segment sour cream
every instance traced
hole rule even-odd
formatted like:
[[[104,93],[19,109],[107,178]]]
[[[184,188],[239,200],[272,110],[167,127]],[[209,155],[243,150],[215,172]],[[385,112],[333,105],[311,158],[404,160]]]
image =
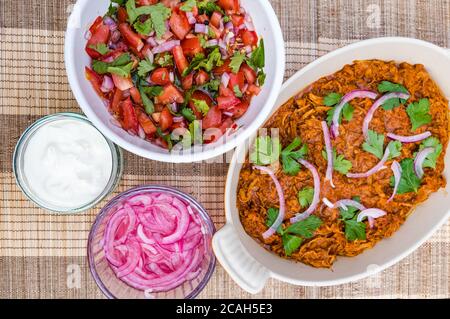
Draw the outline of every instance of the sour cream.
[[[28,188],[32,195],[48,205],[65,209],[77,209],[89,204],[98,198],[106,188],[111,178],[113,166],[111,149],[106,140],[98,130],[87,122],[68,118],[61,119],[46,123],[37,129],[29,139],[23,153],[23,176]]]

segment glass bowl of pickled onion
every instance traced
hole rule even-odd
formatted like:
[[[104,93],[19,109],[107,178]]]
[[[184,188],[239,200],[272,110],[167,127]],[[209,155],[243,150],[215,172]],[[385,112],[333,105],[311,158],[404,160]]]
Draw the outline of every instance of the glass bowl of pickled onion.
[[[206,211],[193,197],[171,187],[150,185],[135,188],[120,194],[111,200],[100,212],[90,232],[88,242],[88,257],[91,273],[98,286],[107,297],[113,299],[188,299],[195,298],[207,284],[214,270],[216,261],[211,246],[211,240],[215,230],[214,225]]]

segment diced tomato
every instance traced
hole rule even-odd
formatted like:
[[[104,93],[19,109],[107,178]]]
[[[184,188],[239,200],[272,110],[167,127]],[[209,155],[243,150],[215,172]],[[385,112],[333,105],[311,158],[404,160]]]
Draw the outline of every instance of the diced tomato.
[[[121,91],[125,91],[132,88],[134,86],[132,82],[131,78],[127,78],[114,74],[112,74],[112,78],[115,86],[121,90]]]
[[[233,113],[233,117],[235,118],[239,118],[243,116],[247,111],[250,104],[249,101],[243,101],[237,105],[231,110],[229,110]]]
[[[186,121],[184,120],[179,122],[174,122],[171,128],[171,130],[174,130],[180,128],[187,128],[188,126]]]
[[[237,74],[231,73],[229,74],[230,78],[229,83],[229,88],[234,91],[235,86],[238,86],[241,91],[244,87],[245,83],[245,77],[243,72],[239,71]]]
[[[188,62],[183,52],[183,50],[181,46],[175,46],[172,51],[174,57],[175,63],[179,72],[182,74],[186,68],[187,68],[189,63]]]
[[[147,136],[148,135],[150,136],[157,132],[157,128],[155,125],[147,115],[140,109],[136,109],[136,110],[138,121],[140,125],[143,129]]]
[[[108,26],[102,24],[96,29],[95,33],[93,33],[91,37],[88,41],[86,47],[86,51],[89,55],[91,57],[95,59],[101,57],[101,54],[94,49],[93,50],[92,46],[96,46],[100,44],[107,44],[109,39],[110,34],[110,30]]]
[[[167,7],[172,9],[176,8],[179,5],[180,1],[181,0],[161,0],[160,2],[164,4]]]
[[[145,44],[141,51],[141,52],[145,58],[146,57],[148,56],[153,53],[151,51],[151,46],[149,44]]]
[[[217,3],[218,5],[226,11],[236,13],[238,13],[240,9],[240,5],[239,0],[219,0]]]
[[[191,29],[191,25],[190,25],[185,13],[177,10],[174,10],[170,18],[169,22],[170,28],[175,35],[181,40],[183,40],[188,33],[189,33]]]
[[[198,37],[191,37],[193,38],[188,38],[184,39],[181,43],[181,46],[183,50],[184,55],[190,57],[194,57],[195,55],[203,52],[203,48],[202,47],[200,41]]]
[[[89,29],[89,30],[91,34],[91,35],[95,33],[99,26],[101,26],[103,23],[103,18],[100,16],[96,18],[96,19]]]
[[[219,96],[217,99],[218,107],[223,110],[227,110],[241,103],[241,100],[235,97],[236,96],[231,96],[225,97]]]
[[[244,16],[240,15],[232,15],[231,17],[231,21],[234,27],[236,27],[236,28],[244,24],[245,18]]]
[[[172,84],[167,84],[164,88],[162,94],[157,97],[158,101],[163,104],[169,104],[174,102],[178,103],[182,103],[184,102],[184,98],[181,92]]]
[[[119,26],[119,30],[126,41],[130,46],[134,48],[139,52],[141,51],[144,46],[144,44],[141,38],[133,31],[128,23],[121,23]]]
[[[189,106],[193,111],[197,119],[201,119],[203,117],[202,113],[198,110],[197,109],[193,100],[196,100],[205,101],[209,107],[211,107],[213,103],[213,101],[210,96],[209,96],[205,93],[201,91],[198,90],[194,92],[193,93],[189,102]]]
[[[260,91],[261,93],[261,88],[254,84],[250,84],[247,90],[247,92],[251,95],[255,95],[255,96],[259,95]]]
[[[205,24],[205,22],[209,22],[209,19],[207,15],[205,14],[203,14],[197,17],[197,19],[198,23],[203,24]]]
[[[139,90],[135,87],[133,86],[130,90],[130,94],[133,101],[137,104],[141,105],[143,104],[141,96]]]
[[[203,70],[199,70],[195,78],[195,81],[197,85],[202,85],[209,81],[209,77],[208,73],[207,73]]]
[[[206,144],[208,144],[216,142],[223,134],[221,129],[219,128],[214,127],[214,128],[207,128],[203,134],[203,142]]]
[[[215,27],[218,28],[220,27],[220,23],[222,18],[222,16],[219,12],[215,11],[214,12],[211,17],[210,23]]]
[[[126,9],[124,7],[120,6],[119,5],[117,14],[118,16],[118,20],[120,23],[124,23],[127,22],[128,18],[128,14]]]
[[[165,131],[171,127],[173,123],[173,117],[168,108],[167,107],[162,110],[159,123],[162,131]]]
[[[214,127],[219,127],[222,123],[222,111],[216,106],[212,106],[206,116],[202,121],[202,125],[203,129],[213,128]]]
[[[257,73],[250,67],[245,63],[243,64],[242,65],[240,71],[243,73],[248,84],[254,84],[256,81],[257,77]]]
[[[123,114],[123,121],[124,129],[127,130],[131,130],[135,132],[136,134],[138,131],[138,121],[136,113],[131,100],[129,96],[127,99],[123,101],[121,105]]]
[[[240,32],[240,36],[242,39],[243,43],[247,46],[256,46],[258,43],[258,37],[255,31],[243,30]]]
[[[102,76],[101,76],[95,72],[91,69],[87,67],[85,67],[85,75],[87,79],[88,80],[89,80],[91,84],[97,93],[98,94],[101,96],[105,95],[102,93],[101,88],[103,80]]]
[[[224,61],[223,65],[220,66],[213,69],[213,73],[216,75],[221,75],[226,72],[226,73],[230,73],[232,71],[229,65],[230,65],[230,59],[228,59]]]
[[[230,118],[226,118],[222,123],[222,124],[219,129],[221,130],[223,134],[225,134],[227,130],[227,129],[231,128],[235,125],[234,121]]]
[[[159,146],[165,149],[168,149],[169,147],[168,143],[163,139],[163,138],[159,137],[158,138],[154,140],[155,145]]]
[[[235,96],[234,92],[230,89],[227,87],[226,87],[222,84],[220,84],[219,89],[219,95],[222,96],[226,97],[231,96]]]
[[[153,115],[151,115],[154,121],[158,123],[159,123],[161,116],[161,112],[163,108],[162,108],[160,112],[155,112],[151,114]]]
[[[183,78],[182,81],[182,87],[184,90],[188,90],[192,87],[194,78],[194,74],[192,73]]]
[[[155,70],[151,73],[150,80],[154,83],[158,85],[165,85],[170,83],[170,77],[169,72],[167,68],[159,68]]]
[[[113,112],[114,113],[122,117],[120,105],[123,95],[122,91],[117,88],[116,88],[112,99],[110,107]]]

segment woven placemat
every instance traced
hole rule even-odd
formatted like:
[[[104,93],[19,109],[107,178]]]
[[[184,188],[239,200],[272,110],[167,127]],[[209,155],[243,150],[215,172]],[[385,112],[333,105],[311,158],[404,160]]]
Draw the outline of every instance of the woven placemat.
[[[82,214],[63,216],[52,214],[37,208],[25,198],[16,185],[13,175],[11,161],[13,149],[22,131],[35,120],[47,114],[66,111],[81,112],[70,90],[65,73],[63,51],[65,25],[74,1],[31,0],[27,1],[1,0],[0,5],[0,140],[2,144],[0,155],[0,298],[90,298],[103,297],[91,278],[86,260],[86,243],[89,230],[100,208],[105,202]],[[272,4],[280,20],[286,42],[287,55],[286,78],[321,55],[352,42],[372,37],[400,35],[423,39],[444,47],[450,47],[450,0],[441,1],[427,0],[408,1],[352,0],[347,1],[325,0],[271,0]],[[349,284],[325,288],[298,287],[271,280],[260,294],[252,296],[241,290],[219,265],[205,290],[201,293],[200,298],[233,298],[250,297],[273,298],[369,298],[450,297],[450,225],[448,222],[424,245],[404,260],[375,276]],[[218,163],[184,164],[178,165],[153,162],[125,152],[125,172],[119,187],[109,198],[133,186],[149,183],[171,185],[193,195],[205,206],[219,229],[224,223],[223,192],[227,165]]]

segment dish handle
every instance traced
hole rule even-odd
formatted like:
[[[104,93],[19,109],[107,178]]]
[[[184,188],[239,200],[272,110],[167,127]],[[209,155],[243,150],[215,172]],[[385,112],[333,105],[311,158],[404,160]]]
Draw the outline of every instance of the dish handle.
[[[252,257],[251,257],[242,244],[238,235],[233,225],[228,223],[214,235],[212,243],[215,254],[219,262],[237,284],[243,289],[250,293],[255,294],[261,291],[270,275],[269,271]]]

